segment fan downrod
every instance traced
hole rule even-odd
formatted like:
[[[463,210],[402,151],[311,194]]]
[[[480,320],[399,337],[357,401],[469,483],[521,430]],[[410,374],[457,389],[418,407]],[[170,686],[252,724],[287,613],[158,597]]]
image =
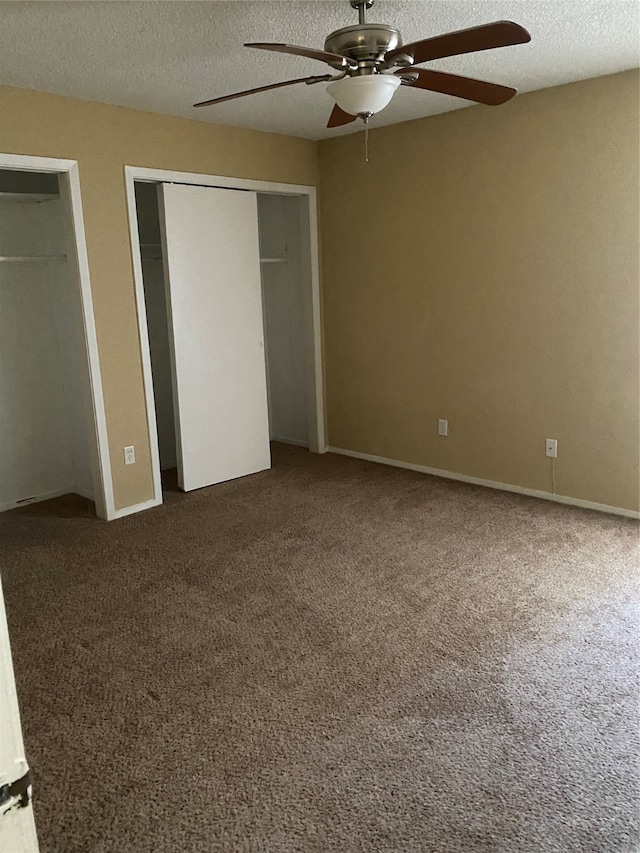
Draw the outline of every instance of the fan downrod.
[[[374,0],[350,0],[350,4],[352,8],[357,9],[359,14],[359,24],[363,24],[366,23],[365,14],[366,16],[366,10],[370,9],[373,6]]]

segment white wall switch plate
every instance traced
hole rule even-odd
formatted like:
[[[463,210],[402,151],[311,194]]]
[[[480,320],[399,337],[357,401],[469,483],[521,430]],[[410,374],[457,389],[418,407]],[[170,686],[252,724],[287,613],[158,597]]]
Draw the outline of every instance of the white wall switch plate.
[[[135,450],[134,446],[128,446],[124,448],[124,457],[125,465],[130,465],[135,463]]]
[[[546,456],[548,457],[557,458],[557,439],[546,439]]]
[[[444,419],[438,419],[438,434],[441,436],[448,436],[448,420]]]

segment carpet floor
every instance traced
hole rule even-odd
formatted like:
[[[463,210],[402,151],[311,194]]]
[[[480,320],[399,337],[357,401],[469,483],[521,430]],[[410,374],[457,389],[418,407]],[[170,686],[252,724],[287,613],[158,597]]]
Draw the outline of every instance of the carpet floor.
[[[27,752],[34,775],[34,805],[42,853],[305,853],[401,851],[439,853],[619,853],[639,850],[638,701],[638,526],[636,522],[340,457],[275,446],[273,470],[186,495],[170,490],[159,508],[107,524],[96,520],[85,501],[71,496],[0,515],[1,564]]]

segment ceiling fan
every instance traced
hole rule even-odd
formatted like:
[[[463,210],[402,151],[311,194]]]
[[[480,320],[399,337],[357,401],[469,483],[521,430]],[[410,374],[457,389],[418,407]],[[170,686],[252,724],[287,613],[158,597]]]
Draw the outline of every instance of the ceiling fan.
[[[278,43],[245,43],[246,47],[298,55],[324,62],[340,73],[336,76],[331,74],[303,77],[243,91],[197,103],[195,107],[209,106],[248,95],[301,83],[312,84],[328,81],[327,91],[336,102],[327,125],[331,128],[347,124],[361,118],[366,123],[370,117],[388,105],[395,91],[400,85],[437,92],[489,105],[500,105],[516,95],[516,89],[496,84],[434,70],[415,67],[423,63],[446,57],[529,42],[530,34],[522,27],[510,21],[501,21],[433,37],[404,45],[399,30],[386,24],[366,23],[366,10],[372,8],[374,0],[349,0],[351,7],[358,10],[359,23],[333,32],[326,38],[323,50]]]

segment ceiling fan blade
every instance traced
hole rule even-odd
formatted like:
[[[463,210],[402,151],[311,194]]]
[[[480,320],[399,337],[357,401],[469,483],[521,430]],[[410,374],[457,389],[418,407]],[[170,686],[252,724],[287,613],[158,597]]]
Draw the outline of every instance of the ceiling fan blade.
[[[357,117],[349,114],[344,111],[336,104],[335,104],[327,124],[328,128],[338,127],[355,121]]]
[[[415,80],[403,80],[403,84],[415,88],[424,89],[469,100],[488,105],[500,105],[511,99],[517,93],[516,89],[467,77],[436,71],[412,67],[403,70],[408,78],[418,75]],[[395,73],[402,78],[403,72],[399,71]]]
[[[208,100],[194,104],[194,107],[199,107],[208,106],[269,90],[276,89],[304,82],[308,84],[331,80],[332,75],[322,75],[320,76],[313,76],[300,78],[259,87]]]
[[[338,54],[322,50],[292,45],[280,43],[245,43],[245,47],[274,51],[302,56],[324,62],[335,68],[357,67],[356,61]]]
[[[446,34],[404,45],[389,52],[385,57],[386,66],[393,66],[395,57],[410,56],[413,65],[450,56],[530,42],[531,37],[527,30],[515,23],[508,21],[499,21],[492,23]]]

